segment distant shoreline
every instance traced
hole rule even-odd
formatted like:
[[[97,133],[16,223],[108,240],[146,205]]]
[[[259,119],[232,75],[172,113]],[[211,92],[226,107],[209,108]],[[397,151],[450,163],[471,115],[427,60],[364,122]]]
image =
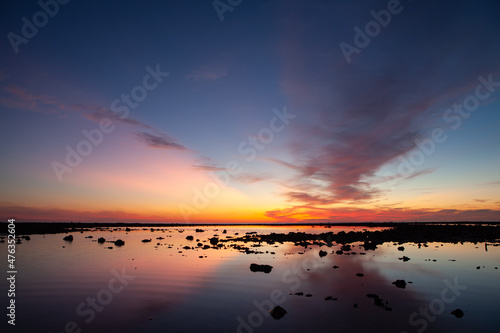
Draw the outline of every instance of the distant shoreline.
[[[394,228],[408,226],[418,226],[420,227],[441,225],[446,226],[491,226],[500,226],[500,222],[487,222],[456,221],[454,222],[345,222],[323,223],[206,223],[198,224],[192,223],[188,224],[178,223],[129,223],[119,222],[115,223],[89,222],[16,222],[16,235],[43,234],[62,233],[104,228],[155,228],[178,227],[210,227],[239,226],[262,227],[260,226],[271,227],[292,227],[296,226],[325,227],[343,226],[362,227],[392,227]],[[8,222],[0,222],[0,234],[6,234]]]

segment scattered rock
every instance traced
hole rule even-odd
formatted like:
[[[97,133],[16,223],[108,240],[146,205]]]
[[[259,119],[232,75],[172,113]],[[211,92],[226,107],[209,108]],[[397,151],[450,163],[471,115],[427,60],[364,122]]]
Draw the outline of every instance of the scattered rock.
[[[104,243],[105,242],[105,238],[101,237],[99,238],[98,238],[97,242],[100,243]]]
[[[150,239],[143,239],[141,242],[145,243],[153,241]]]
[[[328,296],[323,299],[326,301],[330,301],[328,300],[337,301],[337,298],[333,298],[332,296]]]
[[[456,309],[450,312],[450,314],[451,314],[458,318],[462,318],[464,316],[464,312],[460,309]]]
[[[411,259],[409,257],[405,256],[402,257],[397,259],[402,260],[403,260],[403,262],[409,261]]]
[[[66,236],[62,239],[65,241],[67,241],[72,242],[73,240],[73,235],[69,235],[67,236]]]
[[[397,280],[391,283],[396,286],[398,288],[405,289],[406,287],[406,281],[404,280]]]
[[[119,239],[114,242],[115,246],[123,246],[125,243],[123,240]]]
[[[283,308],[281,306],[277,306],[270,310],[269,312],[274,319],[277,320],[281,319],[283,316],[287,314],[287,311]]]
[[[195,232],[200,233],[205,231],[201,229],[196,229]]]
[[[320,250],[319,253],[319,257],[325,257],[327,254],[327,252],[322,250]]]
[[[260,272],[269,273],[271,272],[273,267],[269,265],[261,265],[253,263],[250,266],[250,270],[253,272]]]
[[[218,245],[217,244],[219,241],[219,239],[215,237],[208,239],[210,240],[210,244],[214,245]]]
[[[194,237],[191,235],[187,236],[186,235],[186,240],[190,240],[190,241],[194,240]]]

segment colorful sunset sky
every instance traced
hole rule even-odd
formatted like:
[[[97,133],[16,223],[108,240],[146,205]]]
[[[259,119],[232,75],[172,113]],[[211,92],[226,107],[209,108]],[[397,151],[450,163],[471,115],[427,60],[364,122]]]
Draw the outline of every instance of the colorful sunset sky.
[[[0,220],[34,221],[195,223],[425,221],[500,221],[500,1],[316,0],[127,1],[7,0],[1,9],[0,100],[0,188]]]

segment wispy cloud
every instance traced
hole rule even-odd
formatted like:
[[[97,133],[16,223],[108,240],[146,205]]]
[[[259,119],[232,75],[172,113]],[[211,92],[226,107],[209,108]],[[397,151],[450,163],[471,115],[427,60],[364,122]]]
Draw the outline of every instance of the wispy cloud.
[[[169,136],[165,134],[159,134],[161,135],[154,134],[147,132],[136,132],[135,134],[139,141],[140,141],[151,147],[155,148],[171,150],[187,150],[186,147],[176,142],[176,140]]]

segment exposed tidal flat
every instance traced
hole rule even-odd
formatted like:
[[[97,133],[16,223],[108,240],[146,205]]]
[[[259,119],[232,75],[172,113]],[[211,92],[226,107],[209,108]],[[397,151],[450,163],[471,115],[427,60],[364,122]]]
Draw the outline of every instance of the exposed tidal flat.
[[[136,225],[60,223],[16,223],[16,267],[16,326],[8,325],[6,318],[1,325],[8,332],[303,332],[498,332],[500,325],[500,225],[492,223],[329,225]],[[2,233],[0,247],[6,272],[7,238]],[[3,294],[8,288],[8,282],[3,278],[0,286]],[[0,231],[5,233],[6,227],[2,222]]]

